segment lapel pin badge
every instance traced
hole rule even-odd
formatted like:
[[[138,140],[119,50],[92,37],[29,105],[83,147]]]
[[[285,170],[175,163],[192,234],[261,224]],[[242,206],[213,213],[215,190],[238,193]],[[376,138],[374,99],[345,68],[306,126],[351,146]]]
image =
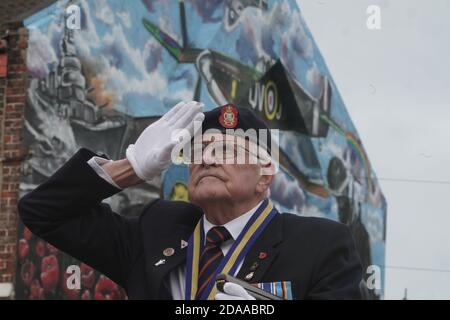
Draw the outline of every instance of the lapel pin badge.
[[[164,259],[160,259],[159,261],[155,263],[155,266],[159,266],[165,264],[166,262],[166,260]]]
[[[188,244],[185,240],[181,240],[181,249],[183,249],[188,246]]]
[[[250,271],[257,271],[255,270],[259,267],[259,263],[257,262],[253,263],[254,264],[250,267]]]
[[[252,279],[254,275],[254,272],[250,272],[250,273],[246,275],[244,279],[247,281],[253,280]]]
[[[164,256],[169,257],[173,255],[175,251],[173,248],[169,247],[169,248],[164,249],[163,254]]]
[[[260,251],[259,256],[258,258],[261,260],[265,259],[267,256],[268,255],[267,252],[261,252]]]

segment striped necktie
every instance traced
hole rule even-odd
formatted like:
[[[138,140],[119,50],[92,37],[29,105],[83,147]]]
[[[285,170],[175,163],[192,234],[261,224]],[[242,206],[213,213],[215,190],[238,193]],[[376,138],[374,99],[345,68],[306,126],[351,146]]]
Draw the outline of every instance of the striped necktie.
[[[224,256],[220,246],[226,241],[232,238],[231,235],[225,227],[221,226],[216,226],[209,230],[206,236],[206,243],[200,258],[199,269],[197,299],[199,299],[199,297],[207,286],[217,268],[221,261]]]

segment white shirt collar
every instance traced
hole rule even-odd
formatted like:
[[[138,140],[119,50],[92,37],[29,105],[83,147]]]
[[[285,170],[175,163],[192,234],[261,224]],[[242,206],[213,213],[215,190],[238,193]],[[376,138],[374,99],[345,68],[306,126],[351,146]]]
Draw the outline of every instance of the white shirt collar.
[[[245,213],[223,225],[230,233],[234,240],[237,239],[237,238],[249,220],[264,200],[260,202],[254,207]],[[203,226],[204,232],[205,238],[207,233],[211,228],[212,228],[216,226],[207,220],[206,215],[203,220]]]

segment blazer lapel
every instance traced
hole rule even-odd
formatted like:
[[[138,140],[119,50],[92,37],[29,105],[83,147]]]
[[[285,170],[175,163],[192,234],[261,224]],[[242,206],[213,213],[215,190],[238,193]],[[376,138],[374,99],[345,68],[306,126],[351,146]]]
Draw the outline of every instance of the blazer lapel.
[[[152,277],[149,280],[151,290],[154,296],[158,298],[158,299],[165,296],[171,297],[169,290],[170,288],[163,287],[164,281],[168,277],[170,272],[186,261],[187,249],[185,245],[193,231],[191,227],[184,225],[177,225],[171,236],[163,240],[162,238],[155,252],[151,255],[155,261],[149,261],[150,263],[147,267],[149,272],[147,273]],[[165,292],[164,290],[169,291],[169,292]]]
[[[282,241],[282,218],[281,214],[277,214],[261,234],[247,254],[243,264],[236,278],[242,279],[250,283],[257,283],[261,281],[273,262],[277,256],[279,251],[279,245]]]

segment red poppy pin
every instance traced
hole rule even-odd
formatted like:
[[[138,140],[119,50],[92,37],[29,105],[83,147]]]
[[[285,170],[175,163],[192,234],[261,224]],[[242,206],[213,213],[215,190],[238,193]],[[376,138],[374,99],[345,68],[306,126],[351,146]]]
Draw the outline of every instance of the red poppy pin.
[[[232,105],[227,105],[221,108],[221,113],[219,117],[219,122],[224,128],[229,129],[236,128],[238,121],[238,111],[236,107]]]
[[[267,256],[268,255],[267,252],[260,252],[258,258],[261,260],[265,259]]]

